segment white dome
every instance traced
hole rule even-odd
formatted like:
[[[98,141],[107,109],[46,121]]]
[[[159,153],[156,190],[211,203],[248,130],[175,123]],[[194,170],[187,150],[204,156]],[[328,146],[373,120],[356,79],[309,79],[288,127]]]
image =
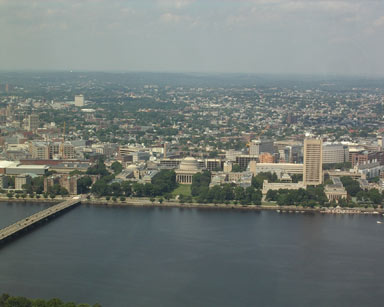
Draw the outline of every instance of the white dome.
[[[182,170],[198,170],[198,163],[196,159],[192,157],[188,157],[184,159],[183,159],[180,164],[179,169]]]

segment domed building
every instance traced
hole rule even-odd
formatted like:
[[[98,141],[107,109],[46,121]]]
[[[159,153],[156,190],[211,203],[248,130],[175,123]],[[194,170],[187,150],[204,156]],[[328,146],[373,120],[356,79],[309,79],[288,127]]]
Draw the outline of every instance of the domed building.
[[[181,184],[192,184],[192,179],[193,175],[201,171],[199,167],[198,161],[195,158],[191,157],[187,157],[182,160],[177,170],[175,170],[176,176],[176,181]]]

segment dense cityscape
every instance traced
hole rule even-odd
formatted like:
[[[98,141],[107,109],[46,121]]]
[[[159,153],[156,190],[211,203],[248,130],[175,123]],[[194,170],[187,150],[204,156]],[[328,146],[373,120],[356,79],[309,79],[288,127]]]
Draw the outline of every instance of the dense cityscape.
[[[384,89],[379,79],[336,77],[322,78],[318,77],[245,75],[174,74],[146,73],[14,72],[0,74],[1,184],[3,197],[10,199],[50,199],[84,195],[90,201],[100,201],[125,204],[138,200],[155,204],[212,204],[265,206],[288,205],[318,208],[328,207],[369,208],[380,207],[383,199],[384,183],[383,117]]]

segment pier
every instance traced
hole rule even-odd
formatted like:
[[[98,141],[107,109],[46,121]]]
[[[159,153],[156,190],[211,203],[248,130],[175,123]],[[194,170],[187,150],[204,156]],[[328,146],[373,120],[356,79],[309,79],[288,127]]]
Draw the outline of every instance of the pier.
[[[67,210],[81,203],[81,197],[75,197],[48,208],[16,222],[13,224],[0,230],[0,244],[6,241],[40,223],[46,221],[54,216]]]

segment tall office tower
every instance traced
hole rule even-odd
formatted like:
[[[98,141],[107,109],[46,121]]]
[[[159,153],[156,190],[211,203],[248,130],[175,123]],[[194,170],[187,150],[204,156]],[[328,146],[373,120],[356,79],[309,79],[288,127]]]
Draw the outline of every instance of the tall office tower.
[[[169,143],[167,142],[165,142],[163,146],[163,157],[166,158],[167,158],[167,156],[169,149]]]
[[[35,131],[38,127],[39,129],[39,116],[36,114],[32,114],[28,116],[28,130],[31,131]]]
[[[322,167],[322,139],[304,139],[304,163],[303,180],[305,185],[318,185],[322,184],[323,180]]]
[[[76,95],[75,98],[75,106],[79,107],[83,107],[84,105],[84,96],[82,95]]]

